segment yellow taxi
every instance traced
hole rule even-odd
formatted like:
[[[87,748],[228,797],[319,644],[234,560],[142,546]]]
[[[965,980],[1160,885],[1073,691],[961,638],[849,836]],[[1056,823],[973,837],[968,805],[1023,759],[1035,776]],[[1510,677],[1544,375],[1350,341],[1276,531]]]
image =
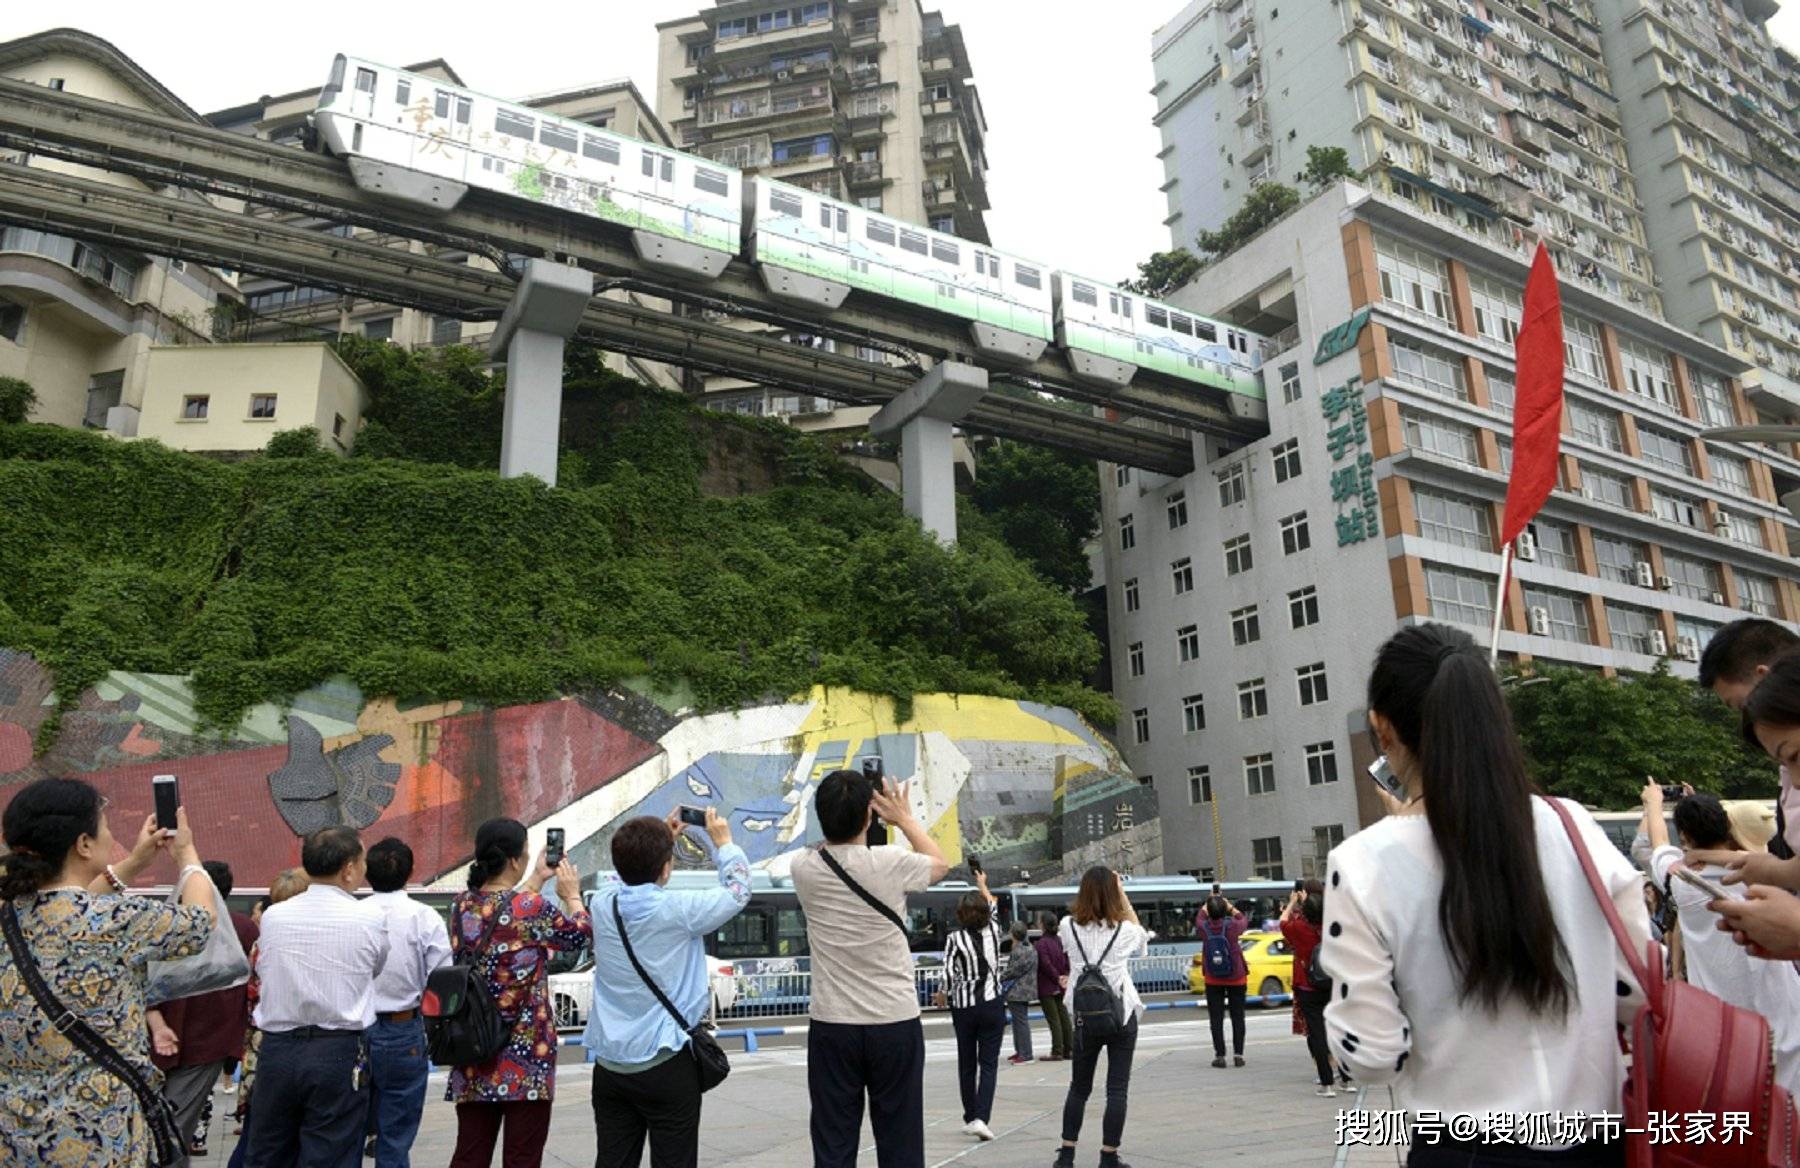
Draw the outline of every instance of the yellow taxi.
[[[1240,944],[1248,970],[1247,994],[1266,999],[1280,995],[1291,995],[1293,954],[1285,938],[1278,932],[1255,931],[1242,934]],[[1188,977],[1190,991],[1196,994],[1205,994],[1204,951],[1197,951],[1192,955]]]

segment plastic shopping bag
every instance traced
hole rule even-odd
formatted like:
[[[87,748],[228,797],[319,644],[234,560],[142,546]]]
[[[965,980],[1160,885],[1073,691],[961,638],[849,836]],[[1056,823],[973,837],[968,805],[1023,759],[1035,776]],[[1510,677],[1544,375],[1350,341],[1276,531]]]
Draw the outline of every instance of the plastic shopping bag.
[[[203,949],[195,955],[171,961],[151,961],[148,966],[145,1001],[150,1005],[243,985],[249,980],[250,965],[231,919],[225,898],[203,873],[190,873],[188,879],[206,880],[211,890],[216,921]],[[179,885],[170,895],[169,903],[176,903],[181,893]]]

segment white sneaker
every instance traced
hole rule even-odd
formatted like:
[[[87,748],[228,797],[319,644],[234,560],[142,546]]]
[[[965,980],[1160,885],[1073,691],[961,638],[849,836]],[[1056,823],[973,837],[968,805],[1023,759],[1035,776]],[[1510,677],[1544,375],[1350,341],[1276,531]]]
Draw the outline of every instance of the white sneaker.
[[[1317,1096],[1325,1098],[1335,1098],[1336,1092],[1331,1086],[1321,1086],[1316,1091]]]
[[[985,1122],[978,1119],[967,1122],[963,1129],[965,1133],[983,1142],[992,1141],[997,1137]]]

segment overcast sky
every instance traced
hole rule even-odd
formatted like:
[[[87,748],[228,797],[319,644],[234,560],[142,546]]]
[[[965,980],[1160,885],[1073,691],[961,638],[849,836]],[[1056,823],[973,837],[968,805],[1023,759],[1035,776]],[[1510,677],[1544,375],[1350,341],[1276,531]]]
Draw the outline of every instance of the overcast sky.
[[[1104,280],[1126,277],[1144,255],[1168,247],[1158,135],[1152,124],[1151,32],[1179,11],[1185,0],[943,0],[928,5],[962,27],[989,124],[989,227],[996,247]],[[502,8],[453,0],[404,4],[383,0],[353,5],[246,4],[199,0],[156,6],[138,0],[68,0],[47,8],[13,2],[0,17],[0,41],[64,24],[108,39],[201,113],[323,83],[335,52],[401,65],[442,56],[473,89],[508,98],[542,93],[629,76],[654,104],[657,23],[711,7],[705,0],[598,0],[584,5],[517,0]],[[1800,46],[1800,0],[1788,0],[1772,27],[1787,44]]]

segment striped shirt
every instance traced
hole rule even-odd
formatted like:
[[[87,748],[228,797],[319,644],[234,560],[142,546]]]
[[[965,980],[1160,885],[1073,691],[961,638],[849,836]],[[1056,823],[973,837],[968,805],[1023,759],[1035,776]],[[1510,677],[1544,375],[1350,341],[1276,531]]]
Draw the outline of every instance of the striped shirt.
[[[261,988],[253,1019],[257,1029],[274,1034],[308,1026],[360,1032],[375,1021],[375,979],[389,953],[386,921],[380,907],[359,901],[341,888],[315,883],[302,893],[264,911],[258,943],[257,972]]]
[[[978,930],[958,928],[948,936],[944,955],[945,987],[950,1007],[954,1009],[969,1008],[1001,998],[999,949],[1000,931],[997,920],[991,919],[986,927]]]

